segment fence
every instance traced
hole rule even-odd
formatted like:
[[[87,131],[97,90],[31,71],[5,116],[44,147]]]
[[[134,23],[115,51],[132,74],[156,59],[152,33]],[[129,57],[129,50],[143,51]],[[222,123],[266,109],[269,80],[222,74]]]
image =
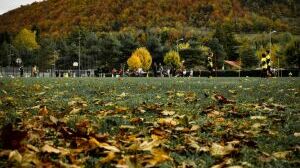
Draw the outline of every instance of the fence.
[[[84,77],[110,77],[113,75],[110,73],[101,73],[99,72],[95,69],[81,70],[79,76],[79,71],[77,70],[58,70],[48,69],[50,70],[43,71],[38,73],[38,77],[79,77],[77,76]],[[219,77],[260,77],[261,75],[261,70],[240,70],[242,71],[236,70],[220,70],[213,72],[212,76]],[[11,76],[17,77],[21,75],[20,74],[19,67],[0,67],[0,77]],[[295,77],[299,77],[300,75],[300,70],[298,69],[281,69],[274,72],[274,76],[285,77],[287,77],[291,75]],[[206,70],[202,70],[200,71],[193,71],[193,77],[205,77],[209,76],[210,72]],[[31,77],[31,71],[32,67],[24,67],[24,77]],[[147,76],[147,74],[140,74],[138,75],[134,73],[129,73],[131,74],[125,74],[125,76],[136,77]],[[152,71],[148,73],[148,76],[154,76]],[[186,76],[189,76],[189,72],[187,72]]]

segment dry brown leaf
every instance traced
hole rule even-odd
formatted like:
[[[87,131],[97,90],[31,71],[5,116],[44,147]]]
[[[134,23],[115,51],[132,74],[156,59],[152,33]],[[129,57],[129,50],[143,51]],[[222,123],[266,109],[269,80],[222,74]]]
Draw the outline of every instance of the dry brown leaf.
[[[43,152],[50,153],[54,153],[58,154],[62,152],[58,149],[51,146],[47,144],[43,146],[41,150]]]
[[[123,113],[128,111],[128,108],[126,107],[116,107],[115,110],[115,112],[119,113]]]
[[[165,110],[161,112],[161,114],[166,116],[170,116],[175,114],[175,111],[171,111]]]
[[[151,151],[152,156],[153,154],[153,159],[152,157],[149,161],[148,159],[148,165],[147,163],[146,167],[150,167],[157,166],[159,164],[169,160],[172,160],[172,158],[164,151],[160,149],[154,149],[152,150]]]
[[[224,156],[229,154],[235,150],[233,146],[230,144],[229,144],[225,146],[215,143],[213,143],[210,149],[210,152],[212,156]]]
[[[73,165],[65,163],[64,162],[60,160],[60,162],[59,160],[60,167],[71,168],[81,168],[81,166],[79,166],[72,164]]]
[[[251,116],[250,119],[255,120],[266,120],[268,118],[265,116]]]
[[[175,126],[179,123],[177,121],[172,118],[159,118],[158,123],[159,124],[163,126],[171,126],[169,127],[174,126]]]
[[[27,148],[33,150],[31,151],[39,152],[40,150],[36,147],[30,144],[27,144],[26,146]]]
[[[150,151],[154,148],[158,146],[164,142],[166,140],[164,139],[160,136],[159,136],[152,134],[151,137],[152,137],[152,141],[151,142],[147,141],[144,141],[144,142],[140,144],[139,149],[140,150],[146,151]]]
[[[281,152],[276,152],[271,155],[278,159],[286,159],[287,157],[291,152],[292,151],[279,151]]]
[[[109,145],[110,144],[105,143],[101,143],[94,138],[90,138],[89,141],[90,144],[95,145],[101,148],[103,148],[110,151],[118,153],[116,152],[120,152],[120,151],[117,147]]]
[[[228,168],[242,168],[244,167],[239,165],[236,165],[227,167]]]
[[[72,108],[72,110],[68,113],[73,114],[78,114],[76,113],[80,112],[81,108]]]
[[[49,117],[49,118],[52,123],[57,124],[58,123],[58,119],[56,117],[52,116]]]
[[[9,158],[8,156],[9,161],[15,161],[19,163],[23,162],[22,161],[22,155],[17,151],[19,150],[13,150],[15,151],[11,151],[9,154]]]
[[[6,156],[10,156],[8,155],[13,151],[9,150],[1,150],[0,153],[0,157]]]
[[[39,111],[39,115],[47,115],[48,113],[48,108],[47,110],[46,106],[42,106]]]
[[[110,153],[109,151],[106,157],[99,160],[99,162],[103,164],[111,162],[111,161],[116,157],[115,152],[110,151]]]
[[[190,130],[191,131],[196,131],[200,129],[200,126],[198,125],[193,125]]]

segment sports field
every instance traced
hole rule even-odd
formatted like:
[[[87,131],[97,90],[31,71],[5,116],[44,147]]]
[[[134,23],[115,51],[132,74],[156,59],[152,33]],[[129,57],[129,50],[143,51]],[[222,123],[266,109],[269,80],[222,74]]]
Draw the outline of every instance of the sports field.
[[[1,131],[0,148],[0,167],[36,167],[40,166],[51,167],[119,167],[123,168],[146,167],[209,167],[216,166],[214,168],[235,166],[240,167],[300,167],[300,78],[272,78],[268,79],[254,78],[87,78],[18,78],[12,79],[0,78],[0,124]]]

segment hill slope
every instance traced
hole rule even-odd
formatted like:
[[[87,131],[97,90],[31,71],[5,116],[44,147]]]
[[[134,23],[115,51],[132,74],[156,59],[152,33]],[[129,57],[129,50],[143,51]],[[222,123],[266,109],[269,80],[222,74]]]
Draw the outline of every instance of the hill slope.
[[[236,31],[251,32],[265,31],[275,26],[277,30],[299,32],[299,23],[294,20],[300,15],[296,11],[300,4],[295,0],[255,0],[183,0],[47,0],[45,1],[21,7],[0,16],[0,32],[6,31],[15,33],[25,26],[29,28],[38,24],[43,34],[58,35],[70,32],[74,26],[81,26],[98,31],[115,31],[133,29],[144,29],[150,27],[176,27],[181,26],[213,28],[217,23],[226,23],[235,25]]]

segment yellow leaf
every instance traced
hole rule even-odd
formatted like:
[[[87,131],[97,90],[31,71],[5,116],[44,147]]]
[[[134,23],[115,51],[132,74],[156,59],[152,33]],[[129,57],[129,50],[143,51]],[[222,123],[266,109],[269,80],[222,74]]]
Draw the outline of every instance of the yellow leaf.
[[[280,159],[286,159],[286,157],[292,152],[290,151],[283,151],[281,152],[276,152],[272,154],[275,158]]]
[[[115,152],[120,152],[120,151],[117,147],[109,145],[110,144],[105,143],[101,143],[94,138],[90,138],[89,143],[97,146],[101,148],[103,148],[110,151]]]
[[[233,146],[230,144],[226,145],[228,146],[223,146],[219,144],[215,143],[213,143],[210,149],[210,152],[212,156],[222,156],[227,155],[234,151],[235,150]]]
[[[152,167],[164,162],[170,160],[172,160],[170,156],[162,150],[160,149],[155,149],[151,150],[151,152],[152,156],[153,154],[153,158],[152,158],[148,161],[148,165],[145,167],[150,167],[148,166]]]
[[[192,131],[196,131],[200,129],[200,126],[198,125],[193,125],[190,130]]]
[[[266,120],[268,118],[265,116],[251,116],[250,119],[255,120]]]
[[[9,160],[11,161],[15,161],[19,163],[23,162],[22,161],[22,155],[17,151],[19,150],[13,150],[15,151],[11,151],[9,154]]]
[[[72,111],[71,109],[70,114],[75,114],[79,112],[80,112],[81,108],[72,108]]]
[[[113,160],[116,156],[114,152],[110,151],[105,158],[100,159],[100,161],[99,162],[103,164],[106,163],[108,163]]]
[[[62,152],[58,149],[51,146],[47,144],[43,146],[41,150],[43,152],[50,153],[54,153],[58,154]]]
[[[181,92],[177,92],[176,95],[178,97],[183,97],[184,95],[185,94]]]
[[[165,126],[176,126],[178,124],[177,121],[176,121],[172,118],[160,118],[158,121],[159,124]]]
[[[58,120],[56,117],[52,116],[48,117],[51,119],[49,120],[55,124],[57,124]]]
[[[175,113],[175,111],[171,111],[165,110],[161,112],[161,114],[167,116],[176,114]]]
[[[32,150],[36,152],[39,152],[39,149],[36,147],[30,144],[27,144],[26,146],[27,148]]]

